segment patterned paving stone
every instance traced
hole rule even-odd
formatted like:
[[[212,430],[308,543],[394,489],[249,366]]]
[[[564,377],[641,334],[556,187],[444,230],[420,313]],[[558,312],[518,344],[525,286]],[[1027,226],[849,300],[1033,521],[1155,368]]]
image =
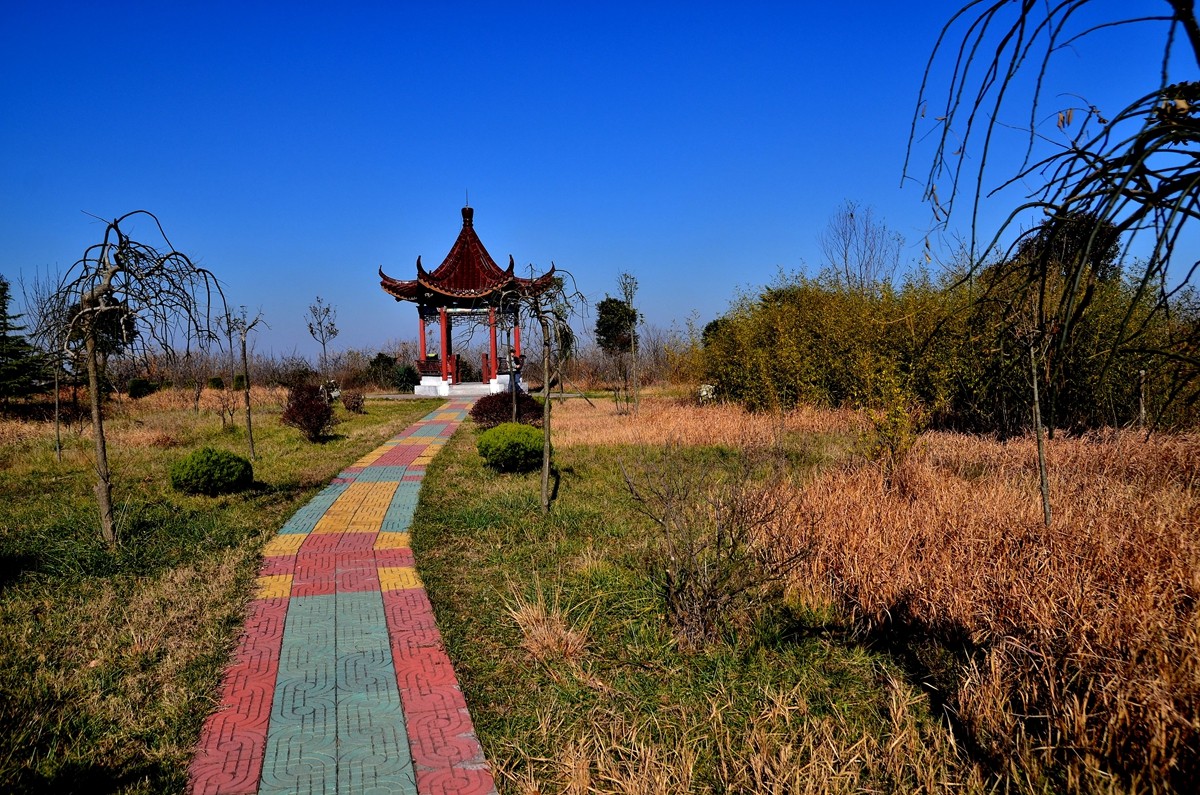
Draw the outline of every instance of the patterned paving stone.
[[[408,716],[409,735],[413,761],[419,768],[434,769],[465,765],[483,765],[482,751],[474,734],[470,718],[465,708],[456,710],[439,710],[413,713]]]
[[[189,774],[189,792],[211,795],[262,793],[353,793],[413,795],[494,793],[494,787],[414,563],[408,533],[425,467],[465,416],[471,402],[457,399],[357,461],[290,518],[264,549],[256,596],[248,609],[244,632],[225,677],[220,708],[207,719]]]
[[[374,544],[374,550],[403,549],[407,549],[411,547],[409,532],[380,532],[376,538]]]
[[[376,549],[374,553],[377,567],[411,567],[415,565],[414,555],[411,548],[403,547],[404,548],[381,549]]]
[[[495,788],[492,778],[485,766],[465,767],[442,768],[434,770],[417,770],[418,790],[422,795],[495,795]]]
[[[424,587],[414,567],[380,567],[378,571],[381,590],[385,591],[422,588]]]

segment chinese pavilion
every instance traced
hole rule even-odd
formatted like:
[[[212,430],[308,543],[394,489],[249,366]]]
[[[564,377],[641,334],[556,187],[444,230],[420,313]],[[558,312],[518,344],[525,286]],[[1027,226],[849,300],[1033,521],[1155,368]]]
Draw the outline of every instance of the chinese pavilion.
[[[554,277],[554,268],[535,278],[516,277],[511,254],[507,269],[501,269],[486,250],[473,227],[473,207],[462,208],[463,227],[443,263],[431,272],[424,270],[419,255],[416,262],[416,280],[401,280],[392,278],[379,269],[381,288],[398,301],[410,301],[417,305],[419,324],[419,357],[416,364],[422,378],[417,394],[449,396],[451,386],[459,384],[460,359],[453,351],[452,330],[456,319],[477,322],[487,319],[490,351],[482,356],[482,378],[491,393],[506,390],[513,375],[508,356],[502,362],[497,353],[497,327],[512,329],[511,356],[520,357],[520,329],[517,321],[519,296],[539,293],[549,287]],[[427,323],[438,321],[439,347],[436,355],[427,349]]]

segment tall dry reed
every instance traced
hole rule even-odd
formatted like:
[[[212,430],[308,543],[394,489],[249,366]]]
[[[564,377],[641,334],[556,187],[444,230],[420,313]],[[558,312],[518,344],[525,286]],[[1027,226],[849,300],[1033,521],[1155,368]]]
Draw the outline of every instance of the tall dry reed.
[[[801,513],[820,517],[815,555],[798,570],[792,584],[800,596],[845,610],[861,628],[897,626],[945,640],[966,639],[975,652],[963,660],[957,691],[947,694],[963,725],[998,762],[1018,763],[1027,774],[1073,791],[1091,791],[1119,781],[1157,788],[1182,786],[1200,771],[1200,505],[1196,492],[1200,439],[1184,436],[1144,440],[1135,434],[1115,432],[1084,438],[1054,440],[1049,446],[1050,489],[1055,515],[1050,528],[1041,521],[1032,441],[1002,443],[954,434],[928,433],[900,467],[894,489],[882,489],[880,474],[870,466],[845,467],[826,473],[799,490]]]

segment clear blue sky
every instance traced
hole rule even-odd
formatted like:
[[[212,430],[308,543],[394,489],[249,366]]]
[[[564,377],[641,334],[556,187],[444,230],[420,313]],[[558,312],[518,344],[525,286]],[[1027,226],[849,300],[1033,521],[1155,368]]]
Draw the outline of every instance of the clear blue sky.
[[[139,207],[156,212],[176,246],[219,275],[232,304],[262,310],[271,328],[259,335],[258,350],[316,356],[301,315],[317,294],[336,306],[341,330],[335,348],[376,346],[388,339],[416,337],[415,308],[395,302],[378,288],[377,266],[398,278],[411,278],[418,253],[428,268],[442,262],[461,226],[459,211],[468,190],[478,233],[497,261],[569,269],[593,303],[616,290],[617,273],[628,270],[640,280],[639,302],[649,322],[665,327],[697,313],[701,324],[722,313],[736,288],[762,286],[779,271],[821,266],[817,236],[843,199],[866,203],[908,240],[904,260],[916,262],[931,219],[918,185],[899,186],[908,130],[926,58],[942,24],[960,4],[935,0],[921,3],[354,3],[7,3],[0,33],[0,271],[10,279],[71,265],[103,230],[90,213],[109,219]],[[1082,45],[1060,91],[1112,90],[1131,72],[1137,52],[1104,50]],[[1001,217],[1012,201],[990,207],[986,217]]]

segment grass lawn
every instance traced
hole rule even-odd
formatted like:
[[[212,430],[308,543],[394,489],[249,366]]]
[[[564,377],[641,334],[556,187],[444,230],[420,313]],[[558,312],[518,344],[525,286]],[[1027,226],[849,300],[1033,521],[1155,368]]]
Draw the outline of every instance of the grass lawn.
[[[935,791],[954,784],[978,785],[978,777],[960,760],[943,726],[931,719],[928,702],[887,659],[828,629],[821,618],[767,599],[730,615],[722,639],[697,651],[684,651],[670,630],[662,603],[662,545],[653,524],[637,511],[621,473],[621,465],[636,473],[662,450],[626,444],[560,444],[555,453],[561,477],[558,500],[549,516],[540,514],[538,475],[498,475],[485,468],[475,451],[473,427],[463,428],[431,465],[414,522],[413,550],[501,792],[776,792]],[[677,449],[671,465],[698,471],[736,470],[742,454],[721,447],[699,446]],[[833,458],[822,459],[803,438],[789,457],[817,468],[839,456],[837,443],[824,445]]]
[[[364,416],[342,413],[330,439],[315,445],[279,423],[279,410],[269,398],[255,413],[255,487],[247,493],[216,498],[184,496],[169,489],[170,464],[205,443],[246,455],[245,429],[240,424],[224,429],[214,414],[159,408],[148,399],[112,406],[108,428],[120,543],[114,551],[101,544],[92,490],[90,429],[65,434],[63,462],[55,460],[52,429],[28,423],[7,423],[0,430],[0,710],[0,790],[7,792],[181,792],[186,785],[186,769],[202,722],[215,703],[221,672],[238,634],[262,545],[288,517],[343,468],[440,404],[437,400],[371,401]]]

